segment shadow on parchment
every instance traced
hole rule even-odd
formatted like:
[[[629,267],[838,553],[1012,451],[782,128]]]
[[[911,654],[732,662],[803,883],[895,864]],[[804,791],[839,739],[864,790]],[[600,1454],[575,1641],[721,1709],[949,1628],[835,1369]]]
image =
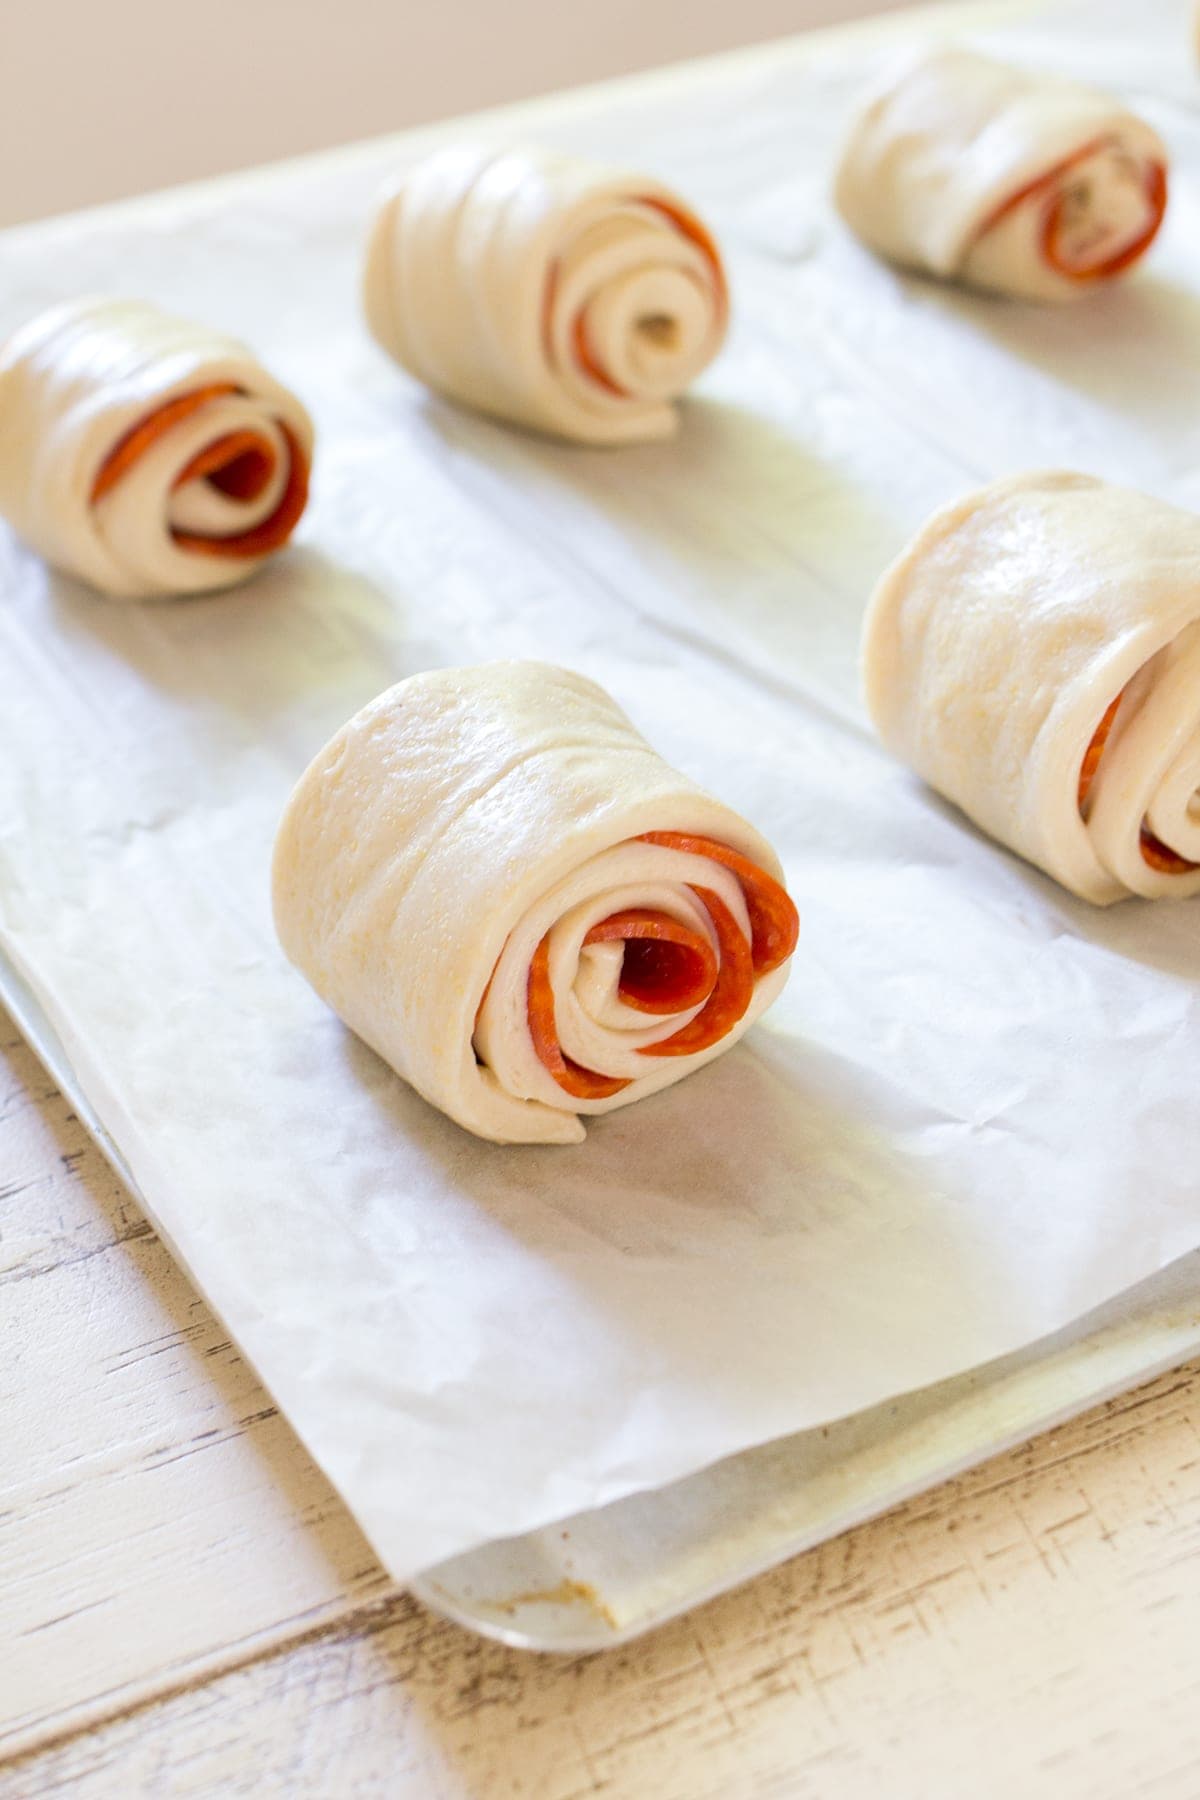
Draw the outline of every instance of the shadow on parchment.
[[[1128,414],[1141,431],[1152,421],[1156,434],[1185,443],[1195,435],[1200,408],[1200,296],[1146,269],[1123,282],[1115,282],[1069,305],[1027,303],[932,281],[917,281],[922,297],[1031,366],[1115,412]]]
[[[117,682],[121,666],[167,696],[235,719],[248,729],[269,728],[294,709],[325,714],[337,725],[361,704],[404,675],[444,659],[412,626],[421,615],[414,601],[390,595],[312,547],[293,546],[236,587],[219,592],[130,603],[110,600],[72,578],[51,573],[47,590],[56,628],[69,639],[85,639],[109,654]]]
[[[1028,901],[1033,901],[1045,935],[1066,934],[1122,959],[1193,984],[1200,1003],[1200,896],[1176,901],[1132,896],[1108,906],[1097,906],[1074,895],[1045,872],[987,834],[951,802],[909,772],[908,780],[912,799],[968,837],[991,862],[990,883],[996,903],[1002,910],[1028,916]],[[955,863],[947,861],[947,878],[954,879]]]
[[[843,472],[769,417],[723,399],[687,396],[679,405],[679,432],[664,442],[604,449],[569,445],[488,419],[429,394],[421,407],[426,427],[450,456],[462,487],[502,514],[572,580],[602,603],[610,597],[723,657],[732,651],[761,674],[856,714],[856,658],[862,614],[875,581],[908,535],[903,522],[870,502]]]
[[[1200,1005],[1200,896],[1179,900],[1130,897],[1105,907],[1096,906],[1064,890],[1051,877],[1013,857],[1024,878],[1038,890],[1038,896],[1051,917],[1057,917],[1065,931],[1107,953],[1161,974],[1187,982],[1194,989],[1193,1004]]]
[[[341,1038],[345,1063],[366,1101],[423,1165],[422,1180],[487,1216],[506,1238],[564,1282],[593,1329],[618,1335],[671,1381],[701,1393],[716,1382],[732,1408],[778,1379],[780,1345],[768,1322],[794,1310],[797,1274],[843,1258],[846,1221],[862,1243],[865,1288],[876,1295],[869,1321],[853,1285],[833,1278],[812,1303],[811,1348],[816,1355],[854,1330],[902,1334],[914,1328],[914,1287],[926,1288],[927,1311],[982,1338],[981,1356],[1000,1353],[1029,1323],[995,1313],[994,1269],[984,1261],[968,1198],[967,1168],[954,1151],[933,1161],[920,1145],[927,1125],[948,1136],[963,1129],[963,1121],[933,1111],[842,1058],[760,1027],[755,1039],[653,1097],[586,1122],[586,1143],[564,1147],[495,1145],[473,1138],[430,1107],[349,1030]],[[881,1316],[877,1275],[888,1269],[900,1250],[908,1282],[893,1322]],[[710,1330],[696,1332],[697,1287],[717,1303]],[[379,1193],[380,1229],[358,1226],[381,1238],[390,1196]],[[928,1254],[918,1269],[913,1244],[928,1240]]]
[[[566,493],[597,507],[618,522],[667,541],[672,551],[700,569],[711,572],[713,550],[726,561],[732,544],[746,550],[757,540],[806,567],[844,539],[849,525],[863,540],[882,533],[891,544],[897,522],[864,501],[860,490],[835,467],[766,415],[730,400],[687,394],[677,403],[677,434],[660,442],[596,448],[568,443],[481,415],[430,392],[421,401],[427,427],[447,445],[497,466],[537,471]],[[744,540],[730,539],[730,518],[747,534]]]

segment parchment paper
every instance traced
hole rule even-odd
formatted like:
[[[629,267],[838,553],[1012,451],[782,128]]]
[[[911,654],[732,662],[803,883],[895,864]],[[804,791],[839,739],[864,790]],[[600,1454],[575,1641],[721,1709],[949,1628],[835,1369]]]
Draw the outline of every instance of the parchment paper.
[[[460,1550],[668,1481],[746,1446],[839,1417],[1006,1353],[1057,1328],[1199,1244],[1200,913],[1194,903],[1090,909],[983,839],[874,747],[858,706],[853,662],[871,581],[931,508],[982,478],[1061,461],[1200,503],[1200,139],[1183,4],[958,13],[970,39],[1101,80],[1144,108],[1177,158],[1167,233],[1141,276],[1078,310],[1018,309],[896,276],[845,237],[824,201],[829,162],[851,98],[888,44],[933,26],[926,14],[495,117],[485,129],[634,163],[679,184],[728,248],[737,320],[729,349],[701,384],[674,444],[621,452],[574,451],[528,439],[429,399],[375,351],[356,314],[356,250],[376,183],[431,139],[400,140],[16,234],[0,240],[0,331],[47,303],[89,289],[140,294],[247,336],[312,407],[320,430],[315,501],[295,551],[231,596],[123,609],[50,572],[0,529],[0,940],[51,1016],[159,1226],[400,1579]],[[329,1015],[279,955],[268,920],[267,863],[278,811],[302,764],[353,709],[394,679],[431,665],[522,654],[558,659],[603,681],[662,752],[750,816],[778,845],[802,913],[802,939],[787,995],[744,1046],[673,1091],[597,1123],[581,1149],[504,1149],[475,1142],[426,1107]]]

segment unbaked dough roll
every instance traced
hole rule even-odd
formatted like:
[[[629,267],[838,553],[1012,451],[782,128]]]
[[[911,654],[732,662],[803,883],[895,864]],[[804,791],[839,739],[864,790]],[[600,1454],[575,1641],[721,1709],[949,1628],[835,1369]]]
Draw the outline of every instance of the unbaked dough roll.
[[[291,797],[276,840],[274,911],[282,948],[336,1012],[431,1103],[479,1136],[503,1142],[569,1143],[583,1140],[579,1115],[604,1113],[668,1086],[732,1046],[777,995],[786,979],[799,925],[775,854],[756,829],[662,761],[602,689],[580,676],[546,664],[516,662],[420,674],[385,692],[353,718],[315,758]]]
[[[45,312],[21,328],[0,351],[0,512],[45,559],[116,598],[137,599],[224,587],[242,580],[288,539],[306,504],[313,432],[306,410],[240,343],[137,302],[90,298]]]
[[[1200,891],[1200,516],[1078,473],[1028,474],[992,484],[933,517],[879,582],[864,625],[863,666],[867,706],[884,743],[985,830],[1083,897],[1101,905],[1129,896],[1184,897]]]
[[[1166,151],[1150,126],[1106,95],[1072,83],[1020,70],[969,51],[940,48],[906,64],[866,105],[852,127],[838,170],[835,195],[839,211],[858,236],[884,256],[900,264],[1015,296],[1054,300],[1072,299],[1129,268],[1151,244],[1163,217],[1167,196]]]
[[[715,356],[725,335],[729,309],[720,253],[706,228],[674,193],[652,180],[536,149],[493,150],[461,145],[437,153],[411,170],[381,204],[368,240],[364,272],[364,303],[370,329],[384,349],[420,380],[468,405],[529,427],[585,443],[612,444],[668,437],[677,427],[673,402]]]

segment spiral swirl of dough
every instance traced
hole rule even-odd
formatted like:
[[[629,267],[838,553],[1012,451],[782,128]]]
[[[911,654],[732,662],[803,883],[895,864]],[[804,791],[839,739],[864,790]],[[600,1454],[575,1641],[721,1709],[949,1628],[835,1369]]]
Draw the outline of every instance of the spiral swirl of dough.
[[[1095,852],[1109,874],[1130,892],[1149,897],[1184,896],[1200,889],[1200,619],[1188,625],[1139,669],[1113,702],[1094,734],[1080,774],[1080,806]]]
[[[300,401],[265,372],[244,346],[139,302],[86,300],[41,314],[16,333],[0,353],[0,512],[45,559],[116,598],[138,599],[225,587],[242,580],[287,540],[305,508],[313,435],[311,423]]]
[[[1183,898],[1200,889],[1200,516],[1077,473],[1027,474],[992,484],[933,517],[883,578],[869,606],[863,637],[864,683],[868,709],[884,742],[981,827],[1088,900],[1102,905],[1133,895]]]
[[[795,913],[778,883],[761,868],[714,840],[686,833],[645,833],[598,855],[538,899],[515,926],[498,961],[476,1020],[475,1049],[504,1089],[553,1106],[595,1111],[629,1088],[629,1099],[653,1091],[725,1047],[732,1030],[768,1005],[779,983],[764,984],[791,955],[795,942]],[[680,1059],[677,1069],[663,1069],[664,1058]]]
[[[641,176],[621,174],[532,148],[498,154],[473,145],[443,149],[410,171],[381,204],[369,236],[362,280],[368,325],[381,346],[419,380],[472,407],[520,424],[583,443],[614,444],[666,437],[676,429],[675,400],[715,356],[724,338],[728,315],[727,288],[719,251],[703,225],[673,192]]]
[[[1104,94],[1053,78],[1029,73],[964,50],[940,49],[908,62],[875,93],[854,123],[839,166],[835,196],[842,215],[861,238],[892,261],[1001,293],[1037,300],[1070,300],[1129,269],[1149,247],[1164,217],[1167,195],[1166,151],[1154,130]]]
[[[608,1111],[666,1087],[730,1047],[773,1000],[785,982],[799,926],[771,847],[743,819],[668,767],[598,686],[542,664],[518,663],[424,673],[388,691],[351,720],[309,767],[292,796],[277,838],[274,887],[277,928],[286,953],[334,1009],[426,1098],[476,1134],[501,1141],[572,1142],[584,1137],[578,1115]]]

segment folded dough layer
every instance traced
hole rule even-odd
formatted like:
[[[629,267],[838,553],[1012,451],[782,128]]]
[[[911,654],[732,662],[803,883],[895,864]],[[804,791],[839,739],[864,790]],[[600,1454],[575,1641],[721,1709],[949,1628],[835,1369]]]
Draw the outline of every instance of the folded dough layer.
[[[276,841],[273,882],[276,925],[284,951],[337,1013],[425,1098],[478,1136],[504,1142],[568,1143],[583,1140],[579,1114],[603,1113],[671,1084],[731,1046],[775,998],[785,982],[799,924],[771,846],[750,824],[665,764],[600,687],[564,669],[519,661],[420,674],[387,691],[358,713],[315,758],[291,796]]]
[[[535,148],[498,153],[476,146],[455,146],[436,153],[410,171],[379,207],[367,243],[363,280],[364,307],[371,331],[383,348],[421,381],[472,407],[535,429],[590,444],[615,444],[667,437],[677,428],[673,402],[717,353],[725,335],[729,304],[721,257],[707,229],[672,191],[642,176],[615,172]]]
[[[1167,190],[1165,148],[1154,130],[1111,98],[1073,83],[1021,70],[968,51],[942,48],[908,62],[869,100],[851,127],[838,170],[834,195],[840,213],[860,238],[890,260],[1003,293],[1034,299],[1070,300],[1130,267],[1151,244],[1164,214]]]
[[[114,598],[139,599],[229,586],[245,578],[289,537],[305,507],[314,430],[304,407],[237,342],[138,302],[90,299],[53,309],[25,324],[0,351],[0,514],[52,564],[81,577]]]
[[[863,625],[863,672],[867,706],[883,742],[986,831],[1089,901],[1104,904],[1129,896],[1184,897],[1200,891],[1200,516],[1081,474],[1050,471],[996,482],[934,516],[881,579]]]

